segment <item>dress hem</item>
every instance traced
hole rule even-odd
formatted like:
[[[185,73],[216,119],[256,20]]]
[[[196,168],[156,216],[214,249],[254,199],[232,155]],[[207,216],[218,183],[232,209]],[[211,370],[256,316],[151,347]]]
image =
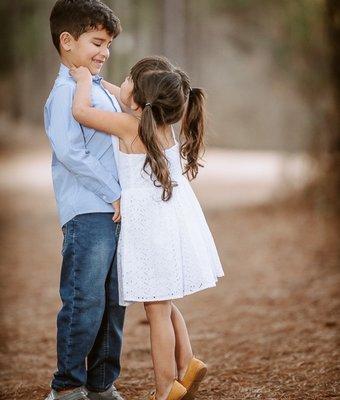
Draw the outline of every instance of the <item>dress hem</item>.
[[[215,287],[217,283],[219,278],[226,276],[223,274],[219,275],[218,274],[216,281],[212,284],[198,288],[194,290],[186,292],[181,296],[182,295],[174,296],[169,296],[146,299],[130,299],[126,300],[123,302],[119,301],[119,305],[124,306],[128,306],[136,303],[153,302],[163,301],[170,300],[181,299],[187,296],[207,289]]]

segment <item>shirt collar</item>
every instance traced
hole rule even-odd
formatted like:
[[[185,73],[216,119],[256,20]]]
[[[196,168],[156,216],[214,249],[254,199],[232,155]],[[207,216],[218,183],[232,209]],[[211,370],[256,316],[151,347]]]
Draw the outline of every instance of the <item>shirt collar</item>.
[[[61,62],[59,72],[59,76],[67,77],[71,77],[69,73],[69,68],[63,64]],[[99,74],[92,76],[92,81],[96,83],[101,83],[99,82],[103,79]]]
[[[60,66],[60,67],[58,75],[61,76],[66,77],[70,77],[69,72],[69,68],[65,66],[65,65],[61,63]]]

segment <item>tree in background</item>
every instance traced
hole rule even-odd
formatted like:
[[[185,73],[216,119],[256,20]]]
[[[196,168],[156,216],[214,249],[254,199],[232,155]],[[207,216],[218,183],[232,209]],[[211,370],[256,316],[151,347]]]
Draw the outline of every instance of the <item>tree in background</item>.
[[[329,160],[326,177],[327,183],[327,193],[336,211],[340,212],[340,4],[339,0],[326,0],[326,7],[327,11],[326,16],[330,49],[330,63],[332,76],[334,97],[334,108],[331,127],[329,134],[330,135],[329,146]]]

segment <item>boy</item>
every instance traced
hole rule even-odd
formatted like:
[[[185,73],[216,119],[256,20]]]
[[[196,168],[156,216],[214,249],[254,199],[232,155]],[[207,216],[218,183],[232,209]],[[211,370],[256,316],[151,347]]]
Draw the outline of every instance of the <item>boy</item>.
[[[110,399],[123,400],[113,384],[120,372],[120,359],[125,308],[118,305],[117,271],[114,259],[119,231],[119,206],[120,190],[112,143],[110,136],[78,124],[72,116],[72,99],[76,84],[69,74],[69,68],[83,66],[89,68],[93,76],[92,93],[93,105],[104,110],[121,111],[117,102],[103,87],[98,73],[109,56],[109,48],[113,39],[122,31],[119,20],[108,7],[99,0],[57,0],[50,17],[52,39],[61,59],[59,74],[46,103],[44,113],[46,132],[52,146],[52,172],[54,189],[64,238],[62,253],[63,258],[60,285],[60,293],[63,304],[57,319],[57,346],[58,368],[51,383],[52,389],[46,400]]]

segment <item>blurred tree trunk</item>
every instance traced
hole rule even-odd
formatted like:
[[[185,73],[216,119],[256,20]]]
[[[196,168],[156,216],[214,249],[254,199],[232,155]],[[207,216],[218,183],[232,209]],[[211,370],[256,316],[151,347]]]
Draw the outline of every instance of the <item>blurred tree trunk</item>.
[[[163,0],[163,46],[165,53],[171,60],[173,62],[185,68],[186,60],[185,42],[186,28],[186,0]]]
[[[334,87],[335,106],[336,118],[336,123],[337,123],[335,135],[333,143],[333,150],[340,151],[340,82],[340,4],[339,0],[327,0],[327,8],[328,30],[331,52],[331,69]]]
[[[329,153],[330,151],[330,160],[328,174],[329,179],[328,186],[330,191],[329,196],[337,212],[340,212],[340,131],[340,4],[339,0],[326,0],[326,15],[329,41],[330,45],[331,59],[330,61],[333,85],[334,93],[334,102],[333,129],[331,133]]]
[[[17,48],[16,33],[20,31],[21,9],[19,0],[5,1],[2,5],[5,9],[5,13],[1,15],[1,26],[2,36],[7,37],[9,53],[8,60],[8,65],[4,61],[2,69],[6,75],[11,75],[12,79],[9,80],[9,100],[7,105],[11,117],[15,119],[21,118],[23,114],[21,99],[18,95],[21,91],[23,85],[22,82],[22,75],[20,72],[20,67],[24,61],[22,55]],[[6,54],[6,44],[3,39],[1,42],[1,50],[3,54]],[[11,18],[8,17],[10,14]]]
[[[7,93],[0,101],[1,110],[15,120],[26,119],[42,123],[42,105],[48,93],[52,81],[50,75],[54,76],[58,65],[55,51],[51,44],[48,19],[54,0],[1,0],[0,5],[0,51],[2,55],[2,60],[0,66],[0,90]]]

